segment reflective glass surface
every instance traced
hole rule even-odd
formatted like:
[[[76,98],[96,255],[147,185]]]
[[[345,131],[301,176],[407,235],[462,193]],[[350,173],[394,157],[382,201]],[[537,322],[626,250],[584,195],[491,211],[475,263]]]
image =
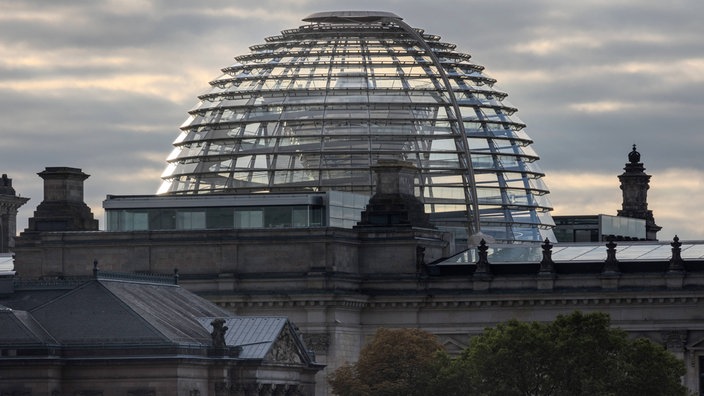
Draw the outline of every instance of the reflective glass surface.
[[[431,215],[459,211],[461,216],[446,216],[444,226],[466,227],[477,212],[481,231],[503,241],[541,241],[552,236],[548,190],[523,123],[515,116],[516,108],[504,101],[507,94],[495,88],[495,80],[485,74],[483,67],[470,61],[470,55],[455,51],[455,46],[415,28],[412,35],[393,14],[340,18],[332,13],[323,17],[307,17],[308,24],[265,39],[264,43],[250,47],[251,52],[240,56],[213,81],[182,126],[162,177],[161,194],[246,193],[277,193],[336,190],[373,195],[375,178],[371,169],[380,159],[400,159],[414,163],[419,171],[415,190]]]

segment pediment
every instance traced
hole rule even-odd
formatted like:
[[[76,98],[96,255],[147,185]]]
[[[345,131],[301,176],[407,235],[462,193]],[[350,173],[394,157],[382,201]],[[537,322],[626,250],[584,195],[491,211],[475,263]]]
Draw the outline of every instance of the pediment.
[[[451,335],[447,335],[437,336],[438,340],[447,352],[452,355],[458,355],[467,348],[468,344],[467,340],[468,336],[463,334],[464,335],[457,335],[453,336]]]
[[[305,363],[302,357],[304,353],[301,348],[300,343],[296,342],[296,336],[293,332],[290,325],[287,324],[281,331],[264,359],[265,361],[283,364],[289,364],[304,365]]]

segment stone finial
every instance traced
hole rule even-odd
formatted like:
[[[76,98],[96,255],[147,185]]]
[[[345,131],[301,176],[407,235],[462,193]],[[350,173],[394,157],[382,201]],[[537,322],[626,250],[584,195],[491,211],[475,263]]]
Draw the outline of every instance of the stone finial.
[[[15,192],[12,186],[12,179],[11,179],[6,175],[8,174],[2,174],[2,176],[0,182],[0,192],[4,195],[15,195]]]
[[[542,259],[540,265],[539,274],[552,274],[554,271],[554,263],[551,256],[552,254],[552,249],[553,245],[552,245],[547,237],[544,242],[541,246],[542,248]]]
[[[633,146],[632,150],[628,155],[629,162],[633,164],[636,164],[640,162],[640,154],[636,149],[636,144],[633,144]]]
[[[677,235],[675,235],[671,244],[672,250],[672,255],[670,261],[669,260],[668,272],[680,272],[685,270],[684,261],[681,256],[681,244]]]
[[[210,323],[213,328],[211,333],[212,343],[212,347],[219,349],[224,349],[226,346],[225,335],[228,328],[225,324],[225,320],[221,318],[216,318]]]
[[[619,263],[616,257],[616,250],[617,244],[612,240],[608,240],[610,241],[606,244],[607,250],[607,257],[604,264],[603,268],[602,273],[620,273],[619,267]]]
[[[475,274],[490,274],[490,264],[488,260],[488,251],[489,247],[487,246],[486,242],[483,238],[477,248],[478,252],[478,260],[476,263],[476,267]]]

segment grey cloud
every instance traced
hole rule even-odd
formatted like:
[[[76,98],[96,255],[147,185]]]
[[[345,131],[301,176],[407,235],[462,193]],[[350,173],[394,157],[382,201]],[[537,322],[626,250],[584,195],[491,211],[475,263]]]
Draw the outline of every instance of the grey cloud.
[[[6,127],[0,152],[5,164],[41,163],[37,166],[55,166],[72,162],[87,168],[105,166],[116,169],[145,161],[144,154],[159,150],[165,156],[169,149],[168,144],[175,138],[178,131],[172,120],[186,117],[173,109],[173,104],[151,98],[139,98],[108,92],[92,92],[92,96],[83,92],[76,96],[66,96],[60,101],[35,95],[13,95],[13,100],[6,100],[7,95],[0,95],[0,107],[4,108],[0,120]],[[140,132],[129,128],[135,126],[150,126],[156,129],[163,128],[164,132]]]
[[[173,89],[184,93],[176,100],[124,91],[68,89],[64,92],[19,92],[0,89],[0,111],[2,172],[14,177],[16,190],[33,198],[23,211],[25,218],[41,200],[41,180],[33,174],[48,166],[77,166],[93,176],[86,181],[86,198],[99,205],[105,194],[147,194],[155,192],[171,145],[187,112],[219,69],[232,63],[234,56],[247,53],[250,45],[262,43],[265,37],[304,23],[299,20],[312,12],[345,9],[373,9],[395,12],[410,24],[458,45],[457,50],[471,54],[475,62],[485,66],[489,74],[506,72],[511,78],[500,79],[497,87],[507,92],[535,143],[543,171],[606,172],[615,176],[620,173],[631,145],[637,143],[650,174],[672,167],[704,168],[700,152],[704,144],[700,129],[704,122],[704,83],[673,74],[668,68],[684,59],[704,58],[704,28],[699,18],[704,12],[704,2],[680,0],[668,1],[563,2],[554,0],[524,1],[448,1],[424,2],[361,0],[352,6],[346,2],[317,0],[285,2],[270,0],[252,2],[220,0],[203,3],[184,0],[153,1],[151,11],[141,12],[109,8],[104,2],[66,0],[48,2],[0,0],[0,8],[38,13],[74,16],[72,20],[53,22],[49,20],[3,20],[0,24],[0,45],[22,49],[22,55],[71,54],[66,56],[128,57],[128,64],[59,63],[48,67],[0,67],[0,82],[91,79],[132,74],[164,75],[173,80]],[[580,43],[547,53],[518,52],[515,47],[538,41],[582,35],[599,44],[591,48]],[[625,102],[635,106],[612,112],[583,113],[568,105],[600,101]],[[664,65],[662,74],[617,72],[616,67],[627,62],[652,62]],[[237,17],[217,10],[239,7],[263,18]],[[151,180],[126,178],[145,169],[154,172]],[[548,81],[530,80],[531,72],[547,73]],[[208,76],[202,81],[186,81],[189,72]],[[664,37],[664,42],[637,39],[645,35]],[[137,131],[135,126],[148,126],[151,132]]]

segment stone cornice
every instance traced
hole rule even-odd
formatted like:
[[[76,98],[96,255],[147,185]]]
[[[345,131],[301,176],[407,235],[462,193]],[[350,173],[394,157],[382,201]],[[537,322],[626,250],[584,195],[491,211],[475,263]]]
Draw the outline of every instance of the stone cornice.
[[[512,308],[548,306],[563,306],[580,307],[589,306],[676,305],[680,306],[700,304],[704,302],[704,292],[698,293],[672,293],[664,292],[661,296],[645,295],[638,293],[621,293],[611,296],[598,292],[593,296],[578,294],[572,296],[534,295],[519,295],[491,298],[448,297],[444,296],[417,298],[417,296],[401,296],[390,298],[380,298],[366,299],[358,297],[352,297],[348,299],[344,297],[330,298],[323,296],[277,296],[273,295],[251,296],[221,296],[210,300],[226,308],[238,307],[247,308],[310,308],[315,307],[359,309],[462,309],[486,307],[492,307],[499,308],[503,307]]]

